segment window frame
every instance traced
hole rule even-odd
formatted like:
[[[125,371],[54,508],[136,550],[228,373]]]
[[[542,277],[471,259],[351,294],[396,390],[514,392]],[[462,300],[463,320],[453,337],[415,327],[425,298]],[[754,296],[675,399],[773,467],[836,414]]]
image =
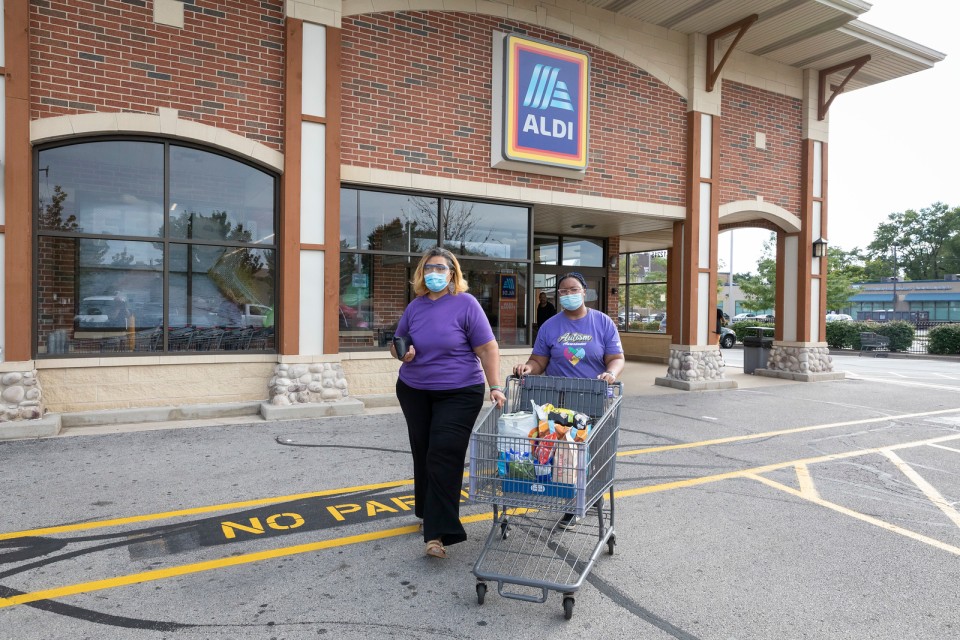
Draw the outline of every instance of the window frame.
[[[495,263],[512,262],[526,265],[528,283],[532,282],[534,265],[533,260],[533,205],[508,201],[454,195],[425,191],[408,190],[345,182],[340,182],[338,189],[345,189],[392,194],[404,196],[432,198],[437,200],[436,246],[450,250],[461,263],[466,260]],[[444,246],[443,241],[445,230],[443,226],[444,202],[449,200],[526,209],[527,243],[526,258],[522,259],[485,256],[461,255],[451,246]],[[411,259],[412,266],[417,264],[424,253],[385,250],[361,249],[357,248],[339,249],[339,255],[348,254],[397,257]],[[380,352],[388,350],[390,346],[343,346],[337,345],[340,352]],[[509,348],[519,348],[532,345],[532,331],[531,308],[533,303],[527,305],[526,314],[528,343]],[[360,215],[360,199],[358,196],[356,217],[358,226]],[[411,300],[412,286],[407,286],[407,305]],[[337,306],[341,303],[339,291],[337,295]],[[358,245],[360,244],[358,227]],[[531,290],[533,285],[527,285]],[[338,210],[337,215],[342,215]]]
[[[630,300],[632,290],[638,287],[663,285],[665,290],[669,290],[668,268],[663,271],[663,280],[638,282],[630,279],[632,257],[641,254],[647,254],[664,253],[663,258],[667,260],[666,250],[650,250],[648,251],[637,251],[618,254],[618,263],[623,267],[620,276],[622,282],[618,282],[617,286],[622,293],[618,302],[618,307],[623,306],[625,320],[622,328],[618,327],[619,331],[625,333],[661,333],[657,330],[631,329],[630,324],[631,307]],[[663,313],[667,313],[665,308]]]
[[[160,136],[111,134],[78,137],[35,145],[32,150],[32,177],[31,246],[32,252],[30,284],[31,294],[31,353],[35,359],[63,359],[99,357],[119,358],[152,355],[193,357],[207,353],[216,354],[278,354],[279,337],[278,333],[281,302],[280,275],[282,261],[280,235],[281,176],[271,167],[251,159],[232,154],[222,149],[179,138]],[[142,351],[86,353],[39,353],[39,296],[37,275],[40,267],[39,239],[43,236],[79,240],[111,240],[162,244],[163,266],[162,274],[163,290],[163,331],[159,350],[151,352]],[[163,238],[156,237],[43,230],[39,227],[40,207],[40,154],[48,150],[100,142],[145,142],[163,145],[163,228]],[[274,295],[274,348],[237,351],[169,351],[169,328],[170,248],[172,244],[199,246],[219,246],[274,251],[276,256],[272,283]],[[273,182],[273,243],[269,244],[187,238],[170,238],[170,146],[182,147],[217,155],[252,168],[266,175]],[[81,301],[75,300],[77,308]]]

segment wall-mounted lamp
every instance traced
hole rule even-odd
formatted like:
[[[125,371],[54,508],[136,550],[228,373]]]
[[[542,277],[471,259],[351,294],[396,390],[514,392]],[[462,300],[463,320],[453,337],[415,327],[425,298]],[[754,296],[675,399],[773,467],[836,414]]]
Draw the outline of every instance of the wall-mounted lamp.
[[[619,255],[611,255],[608,260],[608,269],[614,270],[618,268],[619,262]]]
[[[828,241],[824,238],[820,237],[813,242],[812,247],[812,254],[814,258],[821,258],[826,256],[827,254]]]
[[[610,291],[611,295],[615,297],[618,296],[618,288],[616,287],[612,287]]]

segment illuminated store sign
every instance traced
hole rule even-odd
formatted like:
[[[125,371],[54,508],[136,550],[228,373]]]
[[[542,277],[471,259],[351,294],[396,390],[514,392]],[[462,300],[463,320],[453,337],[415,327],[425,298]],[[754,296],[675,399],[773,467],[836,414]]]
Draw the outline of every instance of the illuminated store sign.
[[[514,35],[505,35],[504,40],[504,66],[503,157],[508,160],[540,164],[582,171],[587,166],[587,153],[589,82],[589,56],[585,53]]]

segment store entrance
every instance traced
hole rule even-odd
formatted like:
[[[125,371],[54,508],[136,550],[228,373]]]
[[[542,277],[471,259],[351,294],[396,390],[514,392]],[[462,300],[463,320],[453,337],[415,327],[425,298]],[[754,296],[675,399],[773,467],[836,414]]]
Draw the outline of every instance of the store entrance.
[[[580,238],[541,234],[535,234],[534,244],[533,287],[534,308],[532,315],[534,322],[534,339],[540,323],[549,316],[539,304],[540,294],[544,293],[549,306],[545,310],[561,310],[556,289],[558,279],[568,272],[577,272],[583,275],[587,285],[585,303],[588,308],[606,310],[606,297],[605,243],[603,239]]]

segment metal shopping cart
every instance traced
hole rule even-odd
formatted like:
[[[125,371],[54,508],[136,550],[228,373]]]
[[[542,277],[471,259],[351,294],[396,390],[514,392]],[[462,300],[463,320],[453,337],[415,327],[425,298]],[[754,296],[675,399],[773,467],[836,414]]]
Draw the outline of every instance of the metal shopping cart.
[[[505,412],[532,411],[531,400],[539,406],[548,403],[590,416],[592,424],[585,442],[508,436],[498,433],[498,422],[503,412],[492,407],[478,419],[470,439],[469,499],[493,505],[493,524],[474,567],[478,604],[484,604],[488,581],[495,581],[500,596],[532,602],[545,603],[549,591],[561,592],[565,619],[571,619],[575,602],[574,596],[591,570],[604,545],[612,556],[616,540],[614,526],[614,481],[623,385],[608,385],[602,380],[533,376],[507,379]],[[548,447],[551,454],[549,464],[532,464],[544,460],[541,447]],[[564,513],[581,519],[572,527],[566,525]],[[523,453],[529,451],[534,458],[528,465]],[[610,491],[605,505],[604,493]]]

